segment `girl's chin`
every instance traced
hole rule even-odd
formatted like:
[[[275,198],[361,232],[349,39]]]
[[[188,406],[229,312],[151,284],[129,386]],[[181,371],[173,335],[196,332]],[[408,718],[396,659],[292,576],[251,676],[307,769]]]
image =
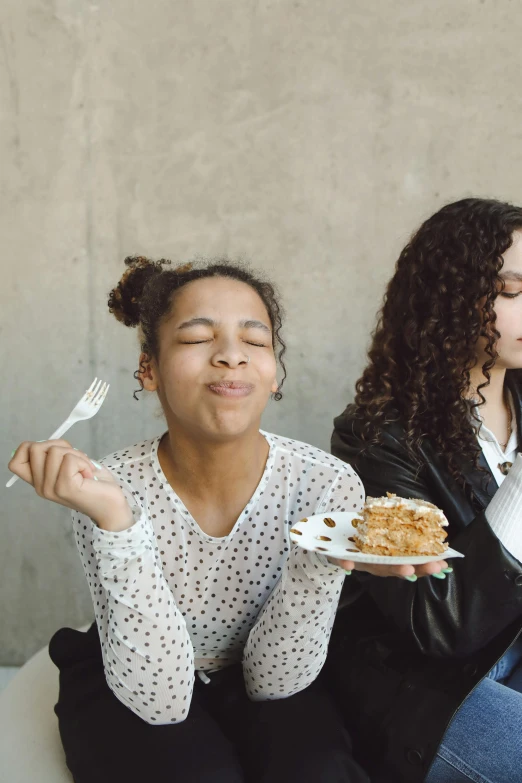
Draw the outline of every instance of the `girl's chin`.
[[[238,437],[250,432],[259,430],[260,422],[260,415],[254,418],[250,415],[245,415],[245,412],[224,411],[219,411],[219,413],[214,412],[214,415],[204,416],[199,420],[197,427],[201,434],[207,434],[210,438],[217,437],[231,438]]]

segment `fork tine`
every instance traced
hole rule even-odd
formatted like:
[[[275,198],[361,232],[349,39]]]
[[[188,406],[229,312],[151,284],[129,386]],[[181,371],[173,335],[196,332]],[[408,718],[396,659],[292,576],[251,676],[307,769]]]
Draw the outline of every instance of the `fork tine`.
[[[90,387],[87,389],[85,394],[87,395],[88,394],[92,391],[97,381],[97,378],[95,378]]]
[[[110,384],[107,384],[104,392],[102,396],[98,402],[98,405],[101,406],[101,405],[104,401],[106,397],[110,387]]]
[[[96,397],[101,387],[103,382],[99,380],[94,389],[89,395],[89,401],[92,403]]]
[[[108,391],[109,385],[110,384],[104,383],[103,384],[103,385],[98,393],[94,399],[93,397],[92,404],[98,405],[102,405],[101,404],[105,398]]]

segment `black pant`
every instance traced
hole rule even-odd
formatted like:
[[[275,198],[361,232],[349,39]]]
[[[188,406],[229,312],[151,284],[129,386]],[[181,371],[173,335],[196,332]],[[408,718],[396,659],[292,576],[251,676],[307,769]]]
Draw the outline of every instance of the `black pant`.
[[[210,675],[211,684],[204,684],[196,677],[191,706],[186,720],[180,724],[150,725],[136,715],[116,698],[105,681],[97,626],[93,624],[86,634],[64,627],[54,635],[49,646],[50,657],[60,670],[60,694],[55,710],[68,766],[76,783],[263,783],[369,783],[369,779],[352,758],[350,738],[330,697],[319,682],[286,699],[264,702],[252,702],[247,698],[240,665],[234,665]]]

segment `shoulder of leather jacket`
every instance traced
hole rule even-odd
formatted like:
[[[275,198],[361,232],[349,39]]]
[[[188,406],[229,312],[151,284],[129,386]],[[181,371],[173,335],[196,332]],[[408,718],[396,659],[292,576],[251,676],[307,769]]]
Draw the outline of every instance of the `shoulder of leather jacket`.
[[[335,431],[347,435],[351,435],[356,439],[362,439],[362,435],[364,422],[356,415],[356,406],[352,403],[338,416],[334,420]],[[392,410],[387,421],[380,428],[382,441],[390,443],[394,442],[404,448],[405,431],[398,412]],[[522,432],[521,412],[522,406],[522,370],[508,370],[506,374],[506,383],[513,397],[517,418],[518,431]],[[424,442],[420,448],[426,448],[427,444]]]
[[[445,505],[448,504],[447,515],[450,521],[456,519],[452,509],[458,497],[460,510],[459,520],[465,524],[488,505],[497,488],[484,455],[480,453],[477,467],[471,460],[461,459],[459,465],[462,480],[460,484],[451,474],[444,461],[429,438],[421,442],[416,462],[407,450],[405,443],[405,431],[398,414],[390,413],[390,419],[379,428],[379,443],[375,446],[365,447],[363,435],[363,421],[356,416],[355,405],[351,404],[334,421],[335,428],[332,438],[332,452],[345,460],[347,456],[356,470],[358,461],[366,456],[377,461],[385,461],[391,457],[403,460],[416,468],[417,473],[438,489],[441,496],[433,501],[446,511]],[[506,372],[506,383],[512,394],[519,433],[522,433],[522,370],[511,370]],[[519,443],[519,450],[522,450],[522,438]]]

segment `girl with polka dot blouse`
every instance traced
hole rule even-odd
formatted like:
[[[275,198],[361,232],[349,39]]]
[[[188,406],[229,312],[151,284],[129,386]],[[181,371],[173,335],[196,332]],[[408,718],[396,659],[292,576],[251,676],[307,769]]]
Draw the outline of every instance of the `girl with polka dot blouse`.
[[[351,466],[310,445],[260,431],[260,419],[270,395],[282,396],[276,378],[277,358],[284,374],[281,311],[273,287],[244,268],[226,263],[176,268],[140,257],[125,259],[128,268],[109,298],[110,311],[127,326],[140,326],[141,355],[136,376],[142,389],[158,395],[169,427],[163,436],[123,449],[96,463],[65,441],[21,444],[9,468],[34,486],[40,496],[72,508],[74,533],[92,598],[96,621],[87,633],[62,628],[51,640],[50,655],[60,669],[60,696],[56,707],[67,763],[75,781],[208,781],[286,781],[368,781],[365,774],[352,758],[350,740],[333,705],[317,679],[323,665],[345,572],[353,563],[334,563],[291,544],[288,533],[292,523],[306,515],[360,509],[365,498],[361,482]],[[401,569],[367,568],[373,573],[405,575]]]

